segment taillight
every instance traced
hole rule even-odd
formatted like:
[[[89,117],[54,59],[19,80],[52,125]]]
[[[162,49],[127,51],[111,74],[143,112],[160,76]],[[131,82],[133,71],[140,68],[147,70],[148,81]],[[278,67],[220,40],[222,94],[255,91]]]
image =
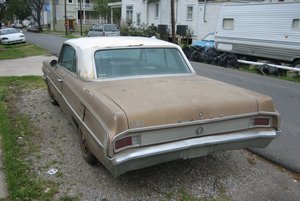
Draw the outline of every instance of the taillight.
[[[115,150],[118,150],[128,147],[139,145],[139,136],[137,135],[133,136],[129,136],[119,139],[115,141]]]
[[[252,121],[252,126],[270,126],[270,118],[262,117],[256,117],[258,118],[254,118]]]
[[[131,137],[127,137],[117,140],[115,143],[115,149],[119,149],[127,146],[131,146],[132,144],[132,137],[130,136]]]

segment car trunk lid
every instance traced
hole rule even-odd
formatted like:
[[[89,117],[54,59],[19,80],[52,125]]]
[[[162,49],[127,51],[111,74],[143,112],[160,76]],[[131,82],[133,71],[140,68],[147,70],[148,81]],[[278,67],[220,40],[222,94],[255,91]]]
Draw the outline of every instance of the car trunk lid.
[[[170,124],[225,117],[239,115],[247,113],[257,113],[260,109],[274,111],[271,99],[263,95],[244,89],[223,83],[199,76],[190,76],[178,77],[174,77],[139,79],[133,80],[124,80],[115,82],[114,85],[104,87],[100,90],[103,92],[123,110],[127,117],[129,128],[137,128]]]

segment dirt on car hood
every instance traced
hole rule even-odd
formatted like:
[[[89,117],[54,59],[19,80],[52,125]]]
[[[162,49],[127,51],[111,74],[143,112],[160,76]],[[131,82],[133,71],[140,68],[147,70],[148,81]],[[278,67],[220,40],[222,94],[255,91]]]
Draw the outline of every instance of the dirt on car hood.
[[[272,101],[270,97],[254,92],[234,86],[206,78],[199,76],[189,76],[174,77],[154,78],[116,81],[110,86],[108,85],[100,90],[121,108],[127,116],[129,128],[134,128],[148,126],[152,126],[205,119],[209,119],[263,111],[275,112]]]

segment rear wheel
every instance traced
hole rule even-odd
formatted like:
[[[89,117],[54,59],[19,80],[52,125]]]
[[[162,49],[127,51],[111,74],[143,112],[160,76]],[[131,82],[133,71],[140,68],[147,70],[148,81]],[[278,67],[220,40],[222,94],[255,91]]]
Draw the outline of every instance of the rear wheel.
[[[58,105],[58,103],[55,98],[51,91],[49,86],[48,85],[47,83],[47,88],[50,101],[53,105]]]
[[[87,163],[92,164],[90,165],[96,164],[97,160],[96,158],[91,152],[88,145],[87,141],[80,128],[79,127],[80,142],[81,150],[83,157],[86,161]]]

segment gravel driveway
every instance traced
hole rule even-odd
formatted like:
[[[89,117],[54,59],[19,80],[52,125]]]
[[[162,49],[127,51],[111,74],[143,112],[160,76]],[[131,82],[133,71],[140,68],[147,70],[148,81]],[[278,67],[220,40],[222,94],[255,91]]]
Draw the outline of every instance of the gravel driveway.
[[[113,178],[107,170],[100,164],[93,166],[88,165],[81,156],[77,132],[66,119],[60,107],[55,106],[50,103],[45,89],[24,92],[17,98],[16,107],[19,112],[29,116],[31,124],[36,127],[41,136],[32,142],[40,144],[40,157],[32,157],[34,161],[33,166],[39,177],[59,183],[59,192],[54,199],[58,199],[63,196],[77,197],[81,200],[179,200],[180,195],[185,194],[204,200],[214,198],[222,200],[300,200],[300,182],[291,174],[244,150],[221,152],[204,157],[190,160],[181,160],[163,164],[148,168],[127,173],[117,178]],[[51,176],[46,173],[51,168],[56,168],[59,172]]]

